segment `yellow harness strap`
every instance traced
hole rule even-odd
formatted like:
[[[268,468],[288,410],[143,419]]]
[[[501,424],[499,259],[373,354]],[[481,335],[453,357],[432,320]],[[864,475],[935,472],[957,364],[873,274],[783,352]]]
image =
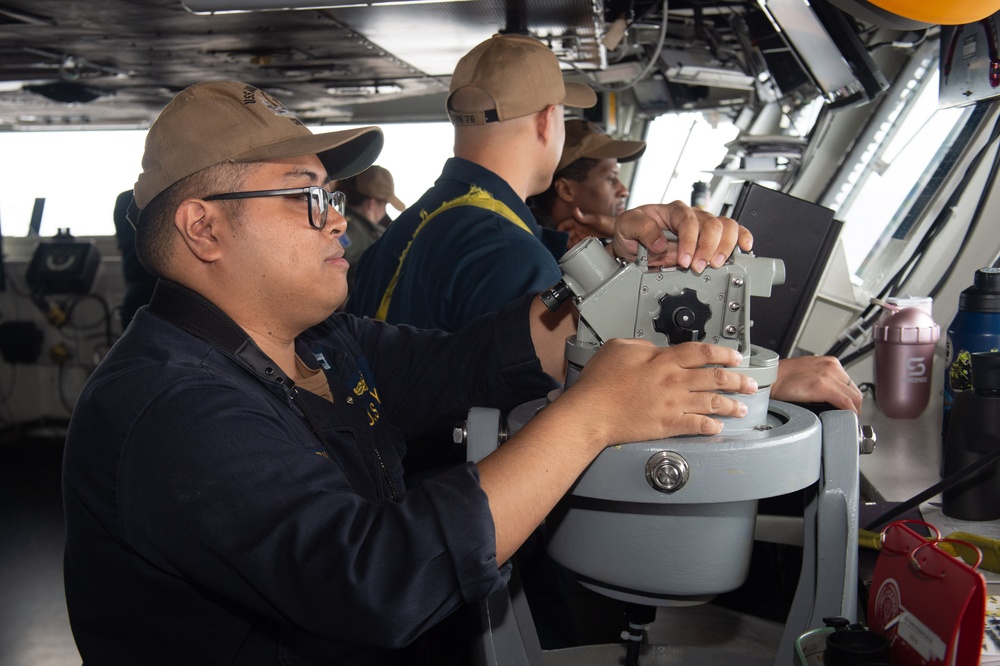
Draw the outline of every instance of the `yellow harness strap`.
[[[387,316],[392,296],[398,282],[404,262],[412,244],[419,233],[431,219],[443,212],[459,206],[472,206],[491,211],[503,217],[528,233],[533,235],[529,228],[506,204],[493,198],[491,194],[476,186],[472,186],[467,194],[443,203],[435,210],[429,214],[425,211],[420,211],[421,222],[417,226],[399,259],[398,266],[387,287],[375,315],[376,319],[384,321]]]

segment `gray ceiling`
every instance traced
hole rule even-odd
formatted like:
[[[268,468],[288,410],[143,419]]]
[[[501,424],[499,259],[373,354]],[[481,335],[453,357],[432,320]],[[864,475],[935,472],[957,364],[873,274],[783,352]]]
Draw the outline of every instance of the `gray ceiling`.
[[[145,128],[176,92],[194,83],[212,79],[237,79],[269,90],[306,123],[383,123],[395,120],[445,119],[444,100],[451,71],[463,53],[496,32],[527,32],[546,41],[560,59],[568,78],[583,79],[605,92],[611,88],[633,98],[641,112],[655,114],[677,109],[708,108],[735,113],[749,102],[772,98],[798,104],[818,95],[817,86],[790,47],[771,25],[758,0],[393,0],[368,0],[370,6],[216,14],[194,14],[179,0],[0,0],[0,131],[66,127]],[[796,19],[813,11],[827,15],[826,26],[844,24],[826,38],[815,39],[806,24],[804,48],[829,54],[857,39],[857,22],[833,7],[834,0],[767,0],[768,12],[783,6]],[[620,23],[627,26],[623,38],[605,48],[600,41]],[[186,0],[192,7],[222,0]],[[855,94],[853,82],[841,92]],[[230,3],[270,0],[224,0]],[[864,0],[835,0],[839,4]]]
[[[0,130],[86,125],[94,127],[145,127],[175,92],[195,82],[210,79],[238,79],[268,89],[306,122],[377,122],[401,116],[444,119],[443,100],[451,71],[462,54],[497,31],[528,31],[548,41],[563,62],[584,70],[599,67],[603,56],[597,37],[605,29],[601,2],[592,0],[475,0],[331,9],[197,15],[187,10],[179,0],[0,0]]]

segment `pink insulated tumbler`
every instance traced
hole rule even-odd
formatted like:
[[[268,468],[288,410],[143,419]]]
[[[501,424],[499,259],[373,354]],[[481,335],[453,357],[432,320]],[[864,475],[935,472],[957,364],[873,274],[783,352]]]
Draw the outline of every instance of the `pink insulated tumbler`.
[[[907,307],[899,310],[875,325],[873,335],[875,347],[876,384],[875,389],[876,401],[880,409],[891,418],[908,419],[915,418],[923,412],[929,401],[932,365],[935,346],[940,336],[940,327],[926,311],[917,307]]]

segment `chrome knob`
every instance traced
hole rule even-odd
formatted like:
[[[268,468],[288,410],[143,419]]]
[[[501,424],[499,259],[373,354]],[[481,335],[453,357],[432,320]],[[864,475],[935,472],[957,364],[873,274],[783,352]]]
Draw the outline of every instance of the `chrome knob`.
[[[660,492],[669,493],[677,491],[687,483],[690,471],[688,463],[680,454],[670,451],[661,451],[650,457],[646,464],[646,478],[651,487]]]

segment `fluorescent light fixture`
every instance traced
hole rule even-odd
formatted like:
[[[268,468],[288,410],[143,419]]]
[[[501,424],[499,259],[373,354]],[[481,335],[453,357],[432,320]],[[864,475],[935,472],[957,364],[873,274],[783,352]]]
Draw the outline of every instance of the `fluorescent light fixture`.
[[[595,71],[591,74],[599,84],[606,85],[633,80],[641,71],[642,67],[637,63],[632,62],[611,65],[604,69]]]
[[[341,8],[348,7],[363,7],[375,5],[406,5],[466,1],[470,0],[182,0],[182,4],[190,13],[206,15],[221,13],[237,13],[267,11]]]
[[[326,92],[332,96],[345,97],[369,97],[381,94],[397,94],[403,91],[399,85],[394,84],[353,85],[345,85],[331,86],[326,88]]]
[[[660,58],[661,69],[668,80],[684,84],[744,90],[753,89],[754,78],[733,66],[721,62],[706,52],[691,48],[683,49],[666,48],[661,51]]]

